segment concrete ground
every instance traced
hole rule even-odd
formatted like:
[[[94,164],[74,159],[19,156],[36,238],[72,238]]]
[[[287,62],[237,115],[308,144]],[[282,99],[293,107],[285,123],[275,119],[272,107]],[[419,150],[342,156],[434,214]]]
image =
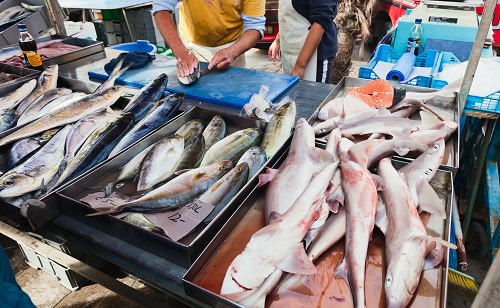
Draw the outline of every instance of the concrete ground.
[[[142,307],[128,299],[101,286],[90,282],[83,287],[76,291],[70,291],[57,282],[56,278],[41,270],[33,269],[24,262],[24,258],[17,244],[4,236],[0,235],[0,243],[5,249],[16,274],[16,278],[20,286],[30,297],[35,305],[42,308],[57,307],[101,307],[105,308],[112,307]],[[127,276],[112,267],[110,271],[123,282],[132,287],[141,290],[165,303],[165,307],[181,308],[186,306],[172,298],[167,297],[156,290],[144,284],[137,279]],[[253,49],[247,53],[247,67],[253,69],[274,72],[281,72],[280,64],[270,62],[267,58],[267,50]],[[464,299],[466,293],[460,289],[450,288],[447,302],[448,306],[453,308],[470,307],[472,299]],[[484,279],[487,269],[487,261],[470,260],[470,264],[468,274],[474,277],[480,284]],[[359,66],[366,62],[359,59],[354,61],[349,75],[356,78]],[[355,50],[354,54],[359,54]]]

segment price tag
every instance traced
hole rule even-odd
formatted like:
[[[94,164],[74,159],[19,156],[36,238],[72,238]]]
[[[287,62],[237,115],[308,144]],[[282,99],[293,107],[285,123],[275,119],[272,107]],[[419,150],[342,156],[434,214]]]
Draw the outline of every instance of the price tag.
[[[188,234],[199,224],[213,211],[214,207],[213,205],[195,199],[194,201],[178,209],[159,213],[143,214],[150,222],[163,229],[168,236],[174,241],[178,241]]]
[[[106,210],[127,203],[129,198],[125,196],[116,193],[112,193],[109,197],[105,197],[104,192],[95,192],[97,193],[90,194],[79,200],[88,204],[93,208],[100,210]],[[114,216],[118,218],[121,218],[130,214],[131,213],[120,213]]]

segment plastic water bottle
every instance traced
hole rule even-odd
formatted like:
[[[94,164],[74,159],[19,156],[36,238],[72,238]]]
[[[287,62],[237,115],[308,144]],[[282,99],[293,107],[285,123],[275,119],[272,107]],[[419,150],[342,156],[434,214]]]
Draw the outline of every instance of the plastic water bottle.
[[[422,27],[421,28],[422,19],[415,19],[415,23],[411,29],[410,35],[408,38],[407,46],[407,50],[405,51],[412,53],[416,55],[418,55],[418,47],[419,47],[421,43],[421,39]]]
[[[19,45],[23,54],[26,64],[28,67],[40,70],[43,70],[42,61],[41,56],[37,52],[37,46],[36,42],[33,37],[29,34],[27,30],[26,25],[22,24],[18,24],[19,34]]]

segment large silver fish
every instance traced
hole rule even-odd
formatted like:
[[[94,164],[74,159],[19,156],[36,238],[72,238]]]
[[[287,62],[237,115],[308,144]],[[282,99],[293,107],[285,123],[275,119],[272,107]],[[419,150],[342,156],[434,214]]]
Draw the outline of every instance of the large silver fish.
[[[249,168],[248,179],[249,181],[259,171],[262,166],[266,163],[267,159],[266,155],[264,151],[261,147],[257,146],[251,148],[244,153],[241,157],[237,163],[237,165],[242,164],[240,163],[246,162]]]
[[[200,166],[204,166],[223,160],[230,160],[236,163],[247,150],[252,147],[260,144],[262,136],[260,129],[256,128],[248,128],[236,132],[226,137],[215,144],[206,152]]]
[[[118,213],[123,211],[146,212],[161,212],[171,210],[179,207],[193,200],[206,191],[217,181],[233,167],[231,161],[222,161],[208,166],[197,168],[182,174],[163,185],[149,192],[141,197],[123,205],[107,210],[87,215],[90,216],[95,216]]]
[[[245,185],[249,169],[247,163],[244,162],[239,164],[226,174],[204,193],[198,198],[200,200],[206,203],[213,205],[214,209],[204,221],[208,222],[212,221],[238,192]]]
[[[56,99],[55,99],[48,104],[39,111],[35,118],[36,119],[40,118],[46,115],[51,113],[56,110],[69,105],[89,95],[81,92],[74,92],[70,94]]]
[[[440,139],[430,148],[411,163],[400,169],[400,170],[405,176],[414,204],[418,206],[419,210],[438,215],[442,218],[446,217],[445,210],[439,198],[429,182],[434,176],[442,161],[444,155],[445,145],[444,140]]]
[[[129,113],[124,113],[118,117],[107,122],[102,125],[90,134],[86,141],[82,145],[72,160],[68,164],[60,176],[57,186],[62,183],[79,175],[92,168],[97,164],[106,159],[109,153],[121,136],[130,128],[133,123],[133,115]]]
[[[163,94],[168,81],[168,77],[166,74],[162,73],[148,84],[145,86],[131,99],[129,103],[124,109],[125,112],[129,112],[133,114],[136,123],[143,119],[156,105],[156,101],[161,98]]]
[[[170,120],[175,114],[184,99],[184,94],[180,93],[181,94],[173,94],[159,101],[156,107],[150,112],[129,131],[119,142],[110,154],[109,158],[115,156],[129,146],[160,127]]]
[[[52,101],[60,97],[68,95],[73,91],[66,88],[56,88],[47,91],[39,97],[32,103],[30,104],[22,114],[20,114],[17,125],[22,125],[31,121],[37,118],[37,115],[43,107],[44,107]]]
[[[49,129],[75,122],[87,116],[110,106],[116,102],[123,92],[123,88],[112,87],[102,92],[89,95],[75,102],[71,105],[61,108],[49,114],[30,123],[5,137],[0,140],[0,146],[27,137],[37,134]]]
[[[34,79],[24,84],[19,88],[13,92],[5,96],[0,98],[0,109],[4,110],[14,108],[23,100],[35,89],[37,83],[38,82]]]
[[[302,118],[297,121],[296,128],[288,155],[286,159],[281,165],[277,173],[273,178],[266,192],[265,199],[265,219],[266,223],[271,223],[277,219],[289,209],[309,184],[314,175],[333,162],[334,157],[329,153],[324,150],[315,147],[315,138],[313,128]],[[258,175],[261,179],[263,175]]]
[[[78,151],[92,133],[106,123],[112,120],[117,118],[117,115],[109,108],[91,115],[84,118],[75,123],[66,140],[65,157],[63,164],[64,168],[72,161]]]
[[[271,158],[281,147],[291,135],[295,121],[296,113],[296,105],[293,100],[286,103],[280,107],[278,109],[271,119],[268,124],[263,138],[262,145],[261,145],[265,152],[267,157]]]
[[[47,131],[46,131],[39,135],[22,139],[12,144],[9,148],[7,154],[6,163],[8,168],[11,169],[15,167],[19,162],[26,158],[40,148],[50,140],[60,129],[52,129]]]
[[[71,125],[68,125],[62,129],[46,144],[34,155],[20,165],[4,174],[0,179],[0,197],[7,198],[17,197],[34,191],[43,188],[45,183],[49,183],[59,170],[59,166],[63,159],[64,155],[64,146],[67,135],[71,128]]]
[[[26,97],[21,101],[17,107],[16,111],[19,116],[39,97],[51,89],[55,89],[57,85],[58,73],[58,65],[50,65],[44,70],[37,80],[37,84],[34,90]]]
[[[182,155],[184,147],[184,137],[177,135],[173,135],[162,139],[154,145],[144,158],[141,164],[141,169],[139,174],[139,178],[137,186],[137,191],[144,191],[152,188],[159,183],[169,178],[175,171],[178,163]]]
[[[314,219],[329,182],[339,163],[335,163],[326,167],[312,179],[311,183],[302,193],[292,206],[281,218],[259,230],[253,235],[243,251],[233,260],[226,273],[221,290],[221,295],[231,299],[231,294],[237,294],[241,300],[240,293],[258,288],[277,268],[286,272],[304,274],[314,274],[316,270],[315,266],[308,260],[303,246],[302,241]]]
[[[205,129],[202,134],[205,142],[205,152],[216,143],[224,138],[226,134],[227,129],[226,124],[223,118],[218,115],[214,116]]]
[[[378,199],[376,185],[368,170],[352,160],[349,155],[350,142],[343,138],[340,144],[340,154],[342,183],[342,187],[345,198],[345,205],[347,213],[347,227],[345,241],[345,253],[343,261],[337,268],[335,275],[337,277],[341,277],[347,282],[350,287],[355,308],[356,307],[365,307],[365,264],[369,240],[374,226],[375,218],[375,213]]]
[[[408,306],[415,293],[420,281],[421,273],[424,269],[424,263],[429,264],[428,268],[433,268],[441,262],[444,254],[429,254],[430,258],[437,257],[437,259],[430,259],[426,262],[426,255],[436,247],[435,241],[441,244],[445,241],[428,236],[414,204],[406,182],[394,168],[389,158],[381,159],[378,168],[378,174],[384,181],[387,187],[382,193],[387,219],[387,228],[385,232],[385,257],[387,261],[387,270],[385,280],[385,290],[387,307],[394,308],[403,308]]]
[[[176,134],[181,136],[184,138],[185,144],[190,144],[194,138],[195,138],[203,133],[205,126],[202,121],[198,119],[194,119],[194,120],[189,121],[181,126],[175,133]]]
[[[202,159],[205,152],[204,150],[205,148],[204,140],[203,136],[200,135],[191,140],[189,144],[185,145],[185,147],[181,157],[178,162],[176,167],[176,171],[181,171],[189,169],[197,168],[200,164]]]

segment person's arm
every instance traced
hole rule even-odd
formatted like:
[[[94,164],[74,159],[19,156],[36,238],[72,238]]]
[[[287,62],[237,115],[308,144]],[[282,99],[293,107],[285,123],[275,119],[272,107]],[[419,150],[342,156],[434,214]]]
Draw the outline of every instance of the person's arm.
[[[162,1],[158,0],[153,3],[154,18],[157,26],[161,34],[177,59],[177,69],[179,77],[184,77],[193,73],[198,64],[198,60],[184,45],[177,31],[176,26],[172,18],[172,11],[174,11],[177,0],[172,0]]]
[[[269,60],[274,61],[272,62],[280,60],[281,56],[279,32],[278,32],[275,38],[275,39],[269,48],[268,52],[268,56]]]
[[[243,24],[244,26],[243,33],[237,41],[229,47],[219,51],[214,55],[209,64],[208,69],[225,69],[231,65],[235,58],[236,58],[251,48],[254,47],[264,34],[266,17],[265,19],[265,0],[241,0],[243,4],[242,17]]]
[[[303,46],[293,67],[291,71],[290,70],[290,75],[296,76],[302,79],[304,78],[305,69],[310,60],[314,53],[317,49],[321,41],[324,32],[324,28],[319,23],[314,22],[310,29]]]

